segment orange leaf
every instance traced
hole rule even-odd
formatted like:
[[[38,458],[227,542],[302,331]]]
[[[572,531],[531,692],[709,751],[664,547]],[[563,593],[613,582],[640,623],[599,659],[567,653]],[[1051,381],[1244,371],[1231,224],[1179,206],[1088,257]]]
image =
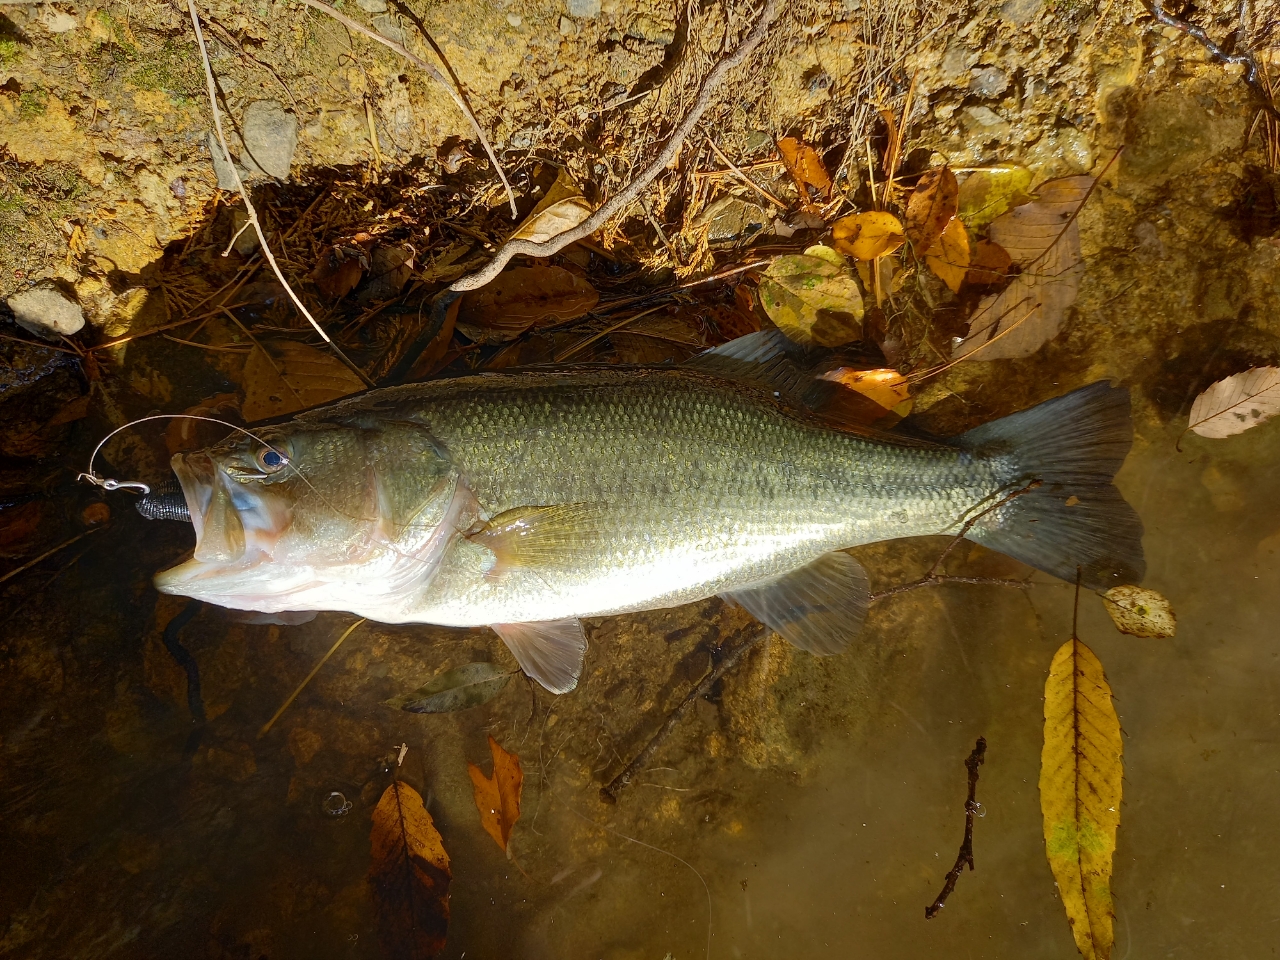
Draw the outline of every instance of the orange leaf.
[[[839,251],[862,261],[869,261],[891,254],[901,246],[905,239],[901,222],[892,214],[881,211],[869,211],[844,217],[833,225],[833,246]]]
[[[401,781],[393,781],[384,792],[374,811],[371,835],[372,854],[369,880],[374,890],[380,943],[384,957],[432,958],[444,949],[449,915],[450,864],[441,837],[416,790]]]
[[[797,184],[803,201],[808,202],[809,198],[807,187],[812,185],[824,199],[830,199],[833,182],[820,156],[815,149],[795,138],[787,137],[778,141],[779,152],[785,165]]]
[[[989,240],[980,240],[973,248],[968,272],[966,276],[966,283],[977,286],[990,286],[1002,283],[1011,276],[1012,260],[1008,252],[999,244]]]
[[[948,222],[941,236],[926,253],[925,260],[930,270],[944,282],[953,293],[958,293],[966,277],[970,263],[970,251],[968,234],[963,222],[956,216]]]
[[[468,763],[468,769],[473,785],[475,801],[480,814],[483,827],[505,852],[510,856],[509,843],[512,830],[520,815],[520,806],[523,778],[523,773],[518,755],[505,751],[491,735],[488,740],[495,768],[491,777],[486,777],[476,765]]]
[[[846,367],[838,367],[822,375],[823,379],[836,382],[867,397],[887,411],[892,410],[910,398],[908,379],[893,368],[866,370],[857,370]]]
[[[946,166],[930,170],[921,176],[907,205],[905,234],[918,254],[922,254],[934,244],[957,213],[959,186],[954,174]]]

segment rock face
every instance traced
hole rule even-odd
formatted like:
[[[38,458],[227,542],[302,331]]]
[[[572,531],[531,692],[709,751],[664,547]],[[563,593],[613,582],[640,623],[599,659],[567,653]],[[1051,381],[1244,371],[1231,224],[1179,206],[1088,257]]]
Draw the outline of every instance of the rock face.
[[[84,327],[85,319],[81,306],[53,285],[44,285],[8,297],[6,303],[13,312],[16,322],[28,331],[47,339],[56,339],[59,335],[73,335]]]
[[[245,112],[242,129],[245,146],[242,162],[250,172],[259,172],[280,180],[287,180],[298,137],[297,118],[276,101],[258,101],[249,105]]]

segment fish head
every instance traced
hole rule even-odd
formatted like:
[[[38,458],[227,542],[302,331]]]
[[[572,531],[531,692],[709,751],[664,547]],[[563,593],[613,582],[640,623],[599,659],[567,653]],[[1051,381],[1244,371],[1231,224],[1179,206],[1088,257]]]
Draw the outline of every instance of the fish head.
[[[423,428],[412,424],[367,424],[340,422],[299,422],[257,429],[252,436],[236,436],[205,450],[174,455],[171,463],[189,509],[197,543],[190,559],[155,576],[159,591],[189,596],[230,607],[271,613],[285,610],[340,609],[330,588],[335,584],[354,589],[364,579],[387,582],[390,564],[421,554],[425,544],[438,542],[442,528],[456,518],[448,505],[456,498],[457,475],[448,459]]]

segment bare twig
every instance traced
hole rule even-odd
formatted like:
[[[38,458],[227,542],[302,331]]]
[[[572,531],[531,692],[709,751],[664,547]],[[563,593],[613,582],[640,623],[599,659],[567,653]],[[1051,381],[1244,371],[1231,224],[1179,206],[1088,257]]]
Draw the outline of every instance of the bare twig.
[[[324,656],[318,662],[298,686],[282,704],[272,717],[262,726],[257,735],[259,739],[265,736],[291,703],[295,700],[324,665],[333,655],[354,630],[367,621],[363,617],[347,628]]]
[[[721,161],[727,164],[734,175],[784,212],[789,208],[782,201],[753,180],[725,154],[719,148],[711,139],[707,137],[706,141],[708,145]]]
[[[1280,118],[1280,113],[1277,109],[1267,85],[1263,81],[1258,63],[1251,51],[1237,48],[1239,52],[1229,54],[1209,36],[1204,29],[1182,18],[1165,11],[1161,0],[1143,0],[1143,4],[1155,19],[1160,23],[1173,28],[1197,40],[1215,61],[1229,65],[1238,64],[1244,67],[1244,81],[1260,98],[1264,109],[1271,117]],[[1244,26],[1243,19],[1238,30],[1243,34]]]
[[[518,216],[516,201],[513,190],[488,139],[471,109],[459,90],[455,88],[435,66],[411,53],[401,44],[363,25],[320,0],[300,0],[306,5],[329,15],[351,30],[361,34],[385,46],[408,60],[421,69],[443,87],[455,104],[468,120],[506,190],[513,218]]]
[[[105,527],[100,526],[91,528],[57,545],[24,564],[0,576],[0,583],[3,583],[37,565],[54,554]]]
[[[748,651],[770,635],[771,631],[766,626],[757,623],[748,629],[743,640],[726,652],[724,645],[718,648],[719,660],[697,685],[688,692],[646,744],[612,781],[600,790],[600,797],[603,802],[616,805],[618,793],[625,788],[645,765],[653,754],[665,741],[696,700],[705,695],[718,680],[737,665]]]
[[[954,888],[966,864],[971,872],[975,869],[972,845],[974,821],[974,815],[981,808],[976,799],[976,788],[979,776],[978,769],[984,762],[986,746],[985,738],[979,737],[975,746],[965,762],[968,773],[968,793],[965,805],[965,825],[964,836],[954,865],[946,876],[944,887],[933,903],[925,909],[925,919],[933,919],[942,909]]]
[[[374,385],[361,368],[352,362],[313,317],[286,279],[269,247],[255,209],[234,162],[223,130],[221,114],[217,101],[217,90],[195,0],[187,0],[187,5],[200,50],[215,131],[228,168],[236,181],[237,189],[245,204],[247,216],[254,229],[264,256],[281,284],[299,310],[334,353],[369,387]]]
[[[612,197],[579,225],[545,241],[511,240],[504,244],[485,267],[454,282],[448,289],[455,292],[464,292],[482,287],[494,279],[514,256],[520,255],[544,258],[552,255],[574,242],[588,237],[637,199],[643,191],[669,164],[710,105],[714,94],[729,72],[741,64],[760,44],[783,10],[782,0],[768,0],[754,27],[733,51],[717,63],[703,80],[693,104],[656,157],[640,173],[635,180]],[[316,5],[320,0],[302,0],[310,5]]]

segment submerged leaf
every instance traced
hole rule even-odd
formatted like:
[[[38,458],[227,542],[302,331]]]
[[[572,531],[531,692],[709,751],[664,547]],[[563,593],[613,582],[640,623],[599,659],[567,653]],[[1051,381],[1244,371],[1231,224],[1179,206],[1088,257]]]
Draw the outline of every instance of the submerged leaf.
[[[245,422],[253,422],[295,412],[329,402],[362,390],[365,385],[354,372],[332,354],[296,341],[274,341],[253,349],[246,359],[243,376],[245,395],[241,410]]]
[[[1012,259],[1007,251],[997,243],[989,240],[980,240],[973,246],[970,259],[970,266],[964,281],[973,286],[991,286],[1002,284],[1012,276]]]
[[[890,254],[897,250],[905,241],[902,223],[892,214],[881,211],[868,211],[842,218],[833,225],[833,244],[836,249],[860,261],[870,261]]]
[[[1103,596],[1105,608],[1120,632],[1133,636],[1149,638],[1166,638],[1175,636],[1176,618],[1168,600],[1156,591],[1132,585],[1124,585],[1110,588]]]
[[[838,367],[821,375],[823,379],[833,381],[870,399],[885,411],[895,411],[910,399],[909,380],[895,369],[889,368],[866,370],[857,370],[845,367]]]
[[[513,339],[529,328],[542,324],[572,320],[585,315],[597,305],[600,296],[590,283],[561,267],[540,265],[510,269],[482,288],[465,294],[461,301],[457,319],[458,328],[471,339],[487,343]]]
[[[830,198],[833,185],[832,180],[820,156],[815,149],[795,138],[788,137],[780,139],[777,145],[784,164],[796,183],[803,201],[808,202],[809,198],[807,187],[812,185],[825,200]]]
[[[468,763],[468,771],[472,781],[475,802],[480,814],[483,827],[501,848],[510,856],[509,845],[512,830],[519,817],[523,778],[523,773],[518,755],[505,751],[491,735],[488,741],[493,760],[494,769],[491,777],[485,777],[478,766]]]
[[[970,264],[969,238],[963,222],[956,217],[948,222],[939,240],[926,252],[925,261],[930,270],[944,282],[953,293],[957,293],[965,280]]]
[[[511,240],[521,239],[542,243],[576,226],[592,214],[592,208],[566,170],[562,168],[546,195],[513,233]]]
[[[1199,435],[1209,438],[1221,438],[1240,433],[1280,413],[1280,367],[1258,367],[1226,378],[1213,384],[1196,398],[1191,409],[1188,428]]]
[[[929,170],[921,176],[908,202],[906,214],[905,233],[917,255],[922,255],[930,249],[956,215],[957,209],[958,185],[954,174],[947,166]]]
[[[971,230],[978,230],[1012,208],[1032,200],[1028,193],[1032,180],[1032,172],[1027,168],[1017,164],[1003,163],[972,172],[958,188],[958,214]]]
[[[445,946],[449,914],[450,864],[440,836],[416,789],[400,781],[393,781],[385,790],[374,811],[371,835],[372,856],[369,879],[374,891],[379,937],[383,956],[422,960],[437,955]]]
[[[766,313],[786,336],[797,343],[835,347],[860,339],[862,335],[863,299],[856,280],[837,253],[829,248],[810,248],[805,254],[782,256],[771,263],[759,285],[760,301]]]
[[[445,671],[411,693],[383,701],[388,705],[408,712],[421,713],[446,713],[478,706],[489,701],[503,689],[512,675],[510,671],[489,662],[475,662]]]
[[[1022,270],[1002,292],[983,299],[971,319],[969,335],[953,349],[953,358],[974,354],[981,360],[1028,357],[1059,332],[1068,308],[1075,302],[1084,270],[1076,214],[1093,187],[1094,179],[1085,175],[1045,182],[1039,190],[1036,200],[1009,211],[991,224],[990,238],[1003,247]]]
[[[1110,885],[1122,794],[1122,748],[1120,727],[1104,672],[1098,658],[1074,636],[1055,653],[1045,688],[1045,725],[1039,785],[1047,857],[1077,946],[1085,960],[1107,960],[1114,944],[1113,907]]]

